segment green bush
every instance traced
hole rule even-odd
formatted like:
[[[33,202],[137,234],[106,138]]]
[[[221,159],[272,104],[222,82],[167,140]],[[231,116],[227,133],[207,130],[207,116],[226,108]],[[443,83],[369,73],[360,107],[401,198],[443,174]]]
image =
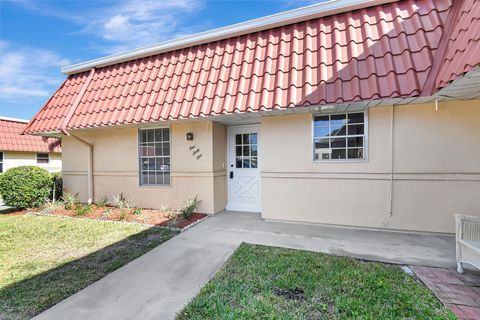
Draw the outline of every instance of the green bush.
[[[43,205],[50,196],[53,183],[52,175],[44,169],[34,166],[20,166],[8,170],[0,176],[0,193],[6,205],[19,208],[35,208]]]

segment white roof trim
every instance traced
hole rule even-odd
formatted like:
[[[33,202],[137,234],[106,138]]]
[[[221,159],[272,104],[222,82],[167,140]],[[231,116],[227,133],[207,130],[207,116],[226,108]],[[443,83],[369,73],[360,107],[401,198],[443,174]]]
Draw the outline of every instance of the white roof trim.
[[[329,1],[320,3],[256,19],[187,36],[155,44],[108,56],[95,59],[61,68],[62,73],[69,75],[89,70],[94,67],[101,67],[166,52],[210,42],[267,29],[320,17],[326,16],[382,4],[398,1],[399,0],[331,0]]]
[[[0,120],[2,120],[16,122],[28,123],[29,121],[30,120],[16,118],[0,116]]]

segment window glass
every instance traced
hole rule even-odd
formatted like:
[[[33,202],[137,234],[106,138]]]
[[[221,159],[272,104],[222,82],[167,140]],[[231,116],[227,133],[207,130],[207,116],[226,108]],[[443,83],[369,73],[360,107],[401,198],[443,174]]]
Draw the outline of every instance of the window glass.
[[[0,173],[3,173],[3,152],[0,152]]]
[[[356,112],[350,113],[316,116],[313,119],[314,125],[314,139],[313,143],[314,147],[314,160],[334,160],[357,159],[364,159],[365,133],[366,118],[364,112]]]
[[[148,129],[139,131],[139,150],[140,172],[140,184],[145,185],[170,185],[170,137],[169,128],[160,128],[158,129]]]
[[[42,164],[40,163],[46,164],[44,163],[49,163],[49,154],[47,153],[37,153],[37,163]]]
[[[238,168],[258,168],[258,154],[257,133],[248,133],[246,134],[236,134],[235,139],[235,154],[236,158],[235,167]]]

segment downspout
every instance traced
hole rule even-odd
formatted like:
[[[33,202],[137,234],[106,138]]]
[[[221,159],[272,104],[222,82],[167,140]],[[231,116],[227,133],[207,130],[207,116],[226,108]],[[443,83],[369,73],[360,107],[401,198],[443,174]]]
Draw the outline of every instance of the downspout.
[[[394,181],[393,177],[394,171],[394,110],[395,106],[393,103],[392,108],[390,120],[390,145],[390,153],[389,188],[389,199],[388,210],[387,215],[384,220],[383,223],[385,226],[388,225],[390,219],[393,215],[393,197],[394,187],[393,185]]]
[[[72,137],[86,146],[87,146],[88,150],[87,175],[87,203],[94,203],[94,180],[93,153],[93,146],[94,145],[79,137],[69,133],[67,129],[69,123],[73,116],[75,111],[80,103],[83,96],[95,73],[95,68],[92,68],[86,80],[82,86],[77,96],[70,107],[62,124],[61,129],[62,133],[68,136]]]

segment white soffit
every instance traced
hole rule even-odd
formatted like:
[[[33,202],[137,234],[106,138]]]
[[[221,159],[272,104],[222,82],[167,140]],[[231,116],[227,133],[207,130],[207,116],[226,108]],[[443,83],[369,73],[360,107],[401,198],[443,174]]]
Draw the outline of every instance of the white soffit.
[[[480,67],[478,67],[465,74],[464,76],[460,77],[438,92],[435,96],[440,100],[465,100],[476,99],[480,98]]]

